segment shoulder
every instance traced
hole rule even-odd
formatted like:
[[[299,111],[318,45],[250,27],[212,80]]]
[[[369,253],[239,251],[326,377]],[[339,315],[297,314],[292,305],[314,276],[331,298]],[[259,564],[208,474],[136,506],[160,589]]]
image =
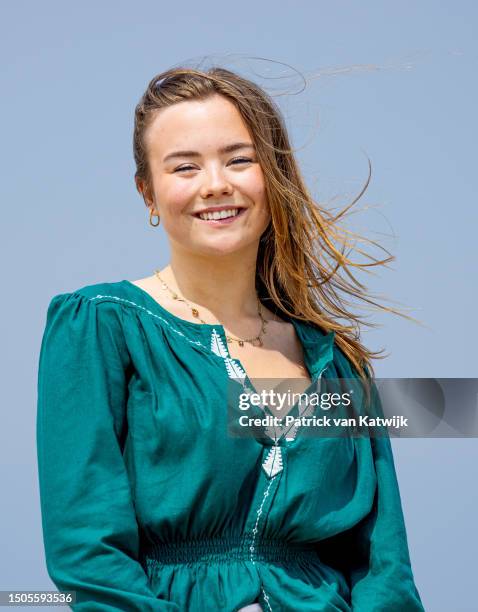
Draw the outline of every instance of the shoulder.
[[[347,356],[343,349],[343,342],[340,334],[332,330],[327,331],[323,329],[317,324],[311,321],[299,322],[299,329],[302,333],[302,340],[304,344],[313,345],[324,360],[329,361],[335,368],[338,377],[352,379],[359,375],[355,367]]]
[[[111,304],[119,306],[123,303],[127,303],[129,296],[124,281],[118,281],[114,282],[103,282],[85,285],[67,292],[55,294],[50,300],[49,308],[57,308],[62,305],[77,302],[78,306],[87,305],[99,306],[101,304]],[[107,306],[101,310],[110,310]]]
[[[97,283],[80,287],[69,292],[59,293],[52,297],[48,306],[41,344],[40,358],[43,363],[77,363],[81,364],[89,355],[93,360],[98,355],[114,364],[121,363],[126,366],[129,361],[129,353],[126,339],[123,312],[120,305],[116,301],[108,299],[106,296],[117,294],[116,283]]]
[[[71,293],[96,304],[100,304],[106,302],[120,303],[128,298],[128,293],[124,281],[118,281],[114,282],[103,282],[85,285],[74,290]]]
[[[60,324],[63,328],[74,329],[87,325],[87,321],[91,320],[93,324],[118,328],[122,328],[122,306],[128,303],[128,295],[123,281],[116,282],[102,282],[81,286],[68,292],[55,294],[50,299],[47,310],[47,327]]]

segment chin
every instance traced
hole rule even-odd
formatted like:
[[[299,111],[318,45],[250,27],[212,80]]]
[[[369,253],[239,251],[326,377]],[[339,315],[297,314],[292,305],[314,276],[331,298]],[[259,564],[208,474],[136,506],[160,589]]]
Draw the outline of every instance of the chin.
[[[259,242],[259,238],[251,244],[251,242],[244,243],[243,241],[232,241],[225,238],[223,240],[217,241],[214,243],[204,243],[196,245],[194,250],[199,252],[203,255],[218,256],[224,256],[242,252],[246,249],[253,248],[255,244]]]

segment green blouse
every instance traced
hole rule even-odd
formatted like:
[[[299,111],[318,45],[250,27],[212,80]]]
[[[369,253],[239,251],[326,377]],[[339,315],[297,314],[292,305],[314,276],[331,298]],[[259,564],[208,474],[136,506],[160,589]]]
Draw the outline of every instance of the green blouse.
[[[239,437],[229,434],[225,389],[242,378],[246,390],[254,388],[239,360],[230,357],[223,326],[189,322],[172,314],[143,290],[127,280],[86,286],[70,293],[55,295],[49,305],[39,360],[37,442],[43,532],[48,574],[59,590],[77,591],[73,610],[96,611],[233,612],[258,600],[265,612],[318,612],[322,611],[409,612],[424,610],[412,574],[400,496],[389,437],[283,437],[276,445],[266,437]],[[313,383],[328,378],[351,378],[357,374],[334,341],[334,332],[325,335],[314,325],[291,319],[303,348],[306,366]]]

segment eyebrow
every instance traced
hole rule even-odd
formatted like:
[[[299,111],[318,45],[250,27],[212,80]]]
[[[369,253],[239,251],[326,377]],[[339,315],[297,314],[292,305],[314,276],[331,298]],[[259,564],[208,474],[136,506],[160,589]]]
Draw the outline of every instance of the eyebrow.
[[[247,148],[254,149],[254,145],[252,143],[242,142],[238,142],[226,146],[219,149],[219,153],[223,154],[228,153],[235,151],[239,149]],[[193,157],[199,157],[200,153],[195,151],[189,150],[182,151],[175,151],[171,153],[164,157],[163,163],[170,159],[174,158]]]

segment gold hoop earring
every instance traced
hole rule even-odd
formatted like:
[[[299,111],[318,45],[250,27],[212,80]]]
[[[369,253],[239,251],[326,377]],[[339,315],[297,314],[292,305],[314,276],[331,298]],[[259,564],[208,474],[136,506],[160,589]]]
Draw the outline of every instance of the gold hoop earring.
[[[151,207],[149,222],[151,226],[156,227],[160,224],[160,215],[158,214],[154,214],[153,216],[153,210]],[[154,216],[157,216],[157,223],[153,223],[152,221],[152,217]]]

